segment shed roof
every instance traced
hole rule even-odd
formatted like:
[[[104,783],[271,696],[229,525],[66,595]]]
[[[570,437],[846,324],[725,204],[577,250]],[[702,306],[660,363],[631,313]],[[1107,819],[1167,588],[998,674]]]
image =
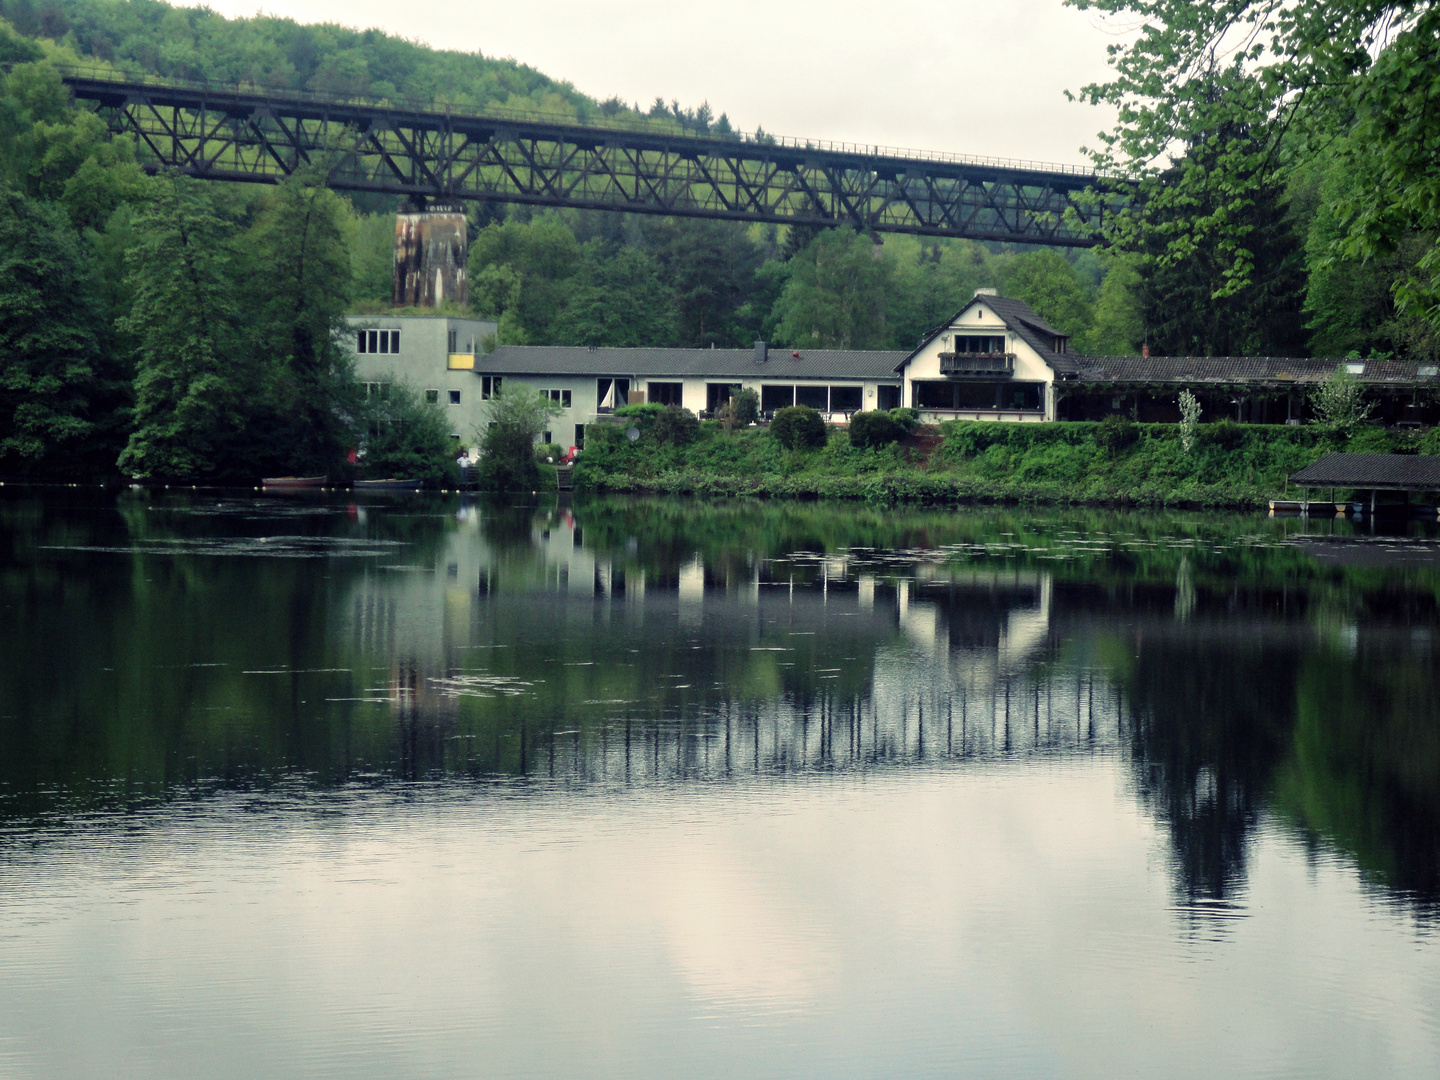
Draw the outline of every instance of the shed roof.
[[[799,349],[798,359],[793,355],[796,350],[777,346],[770,348],[766,362],[756,363],[753,349],[646,348],[598,348],[562,346],[501,346],[488,355],[476,357],[475,372],[508,375],[572,375],[713,378],[842,380],[895,379],[897,366],[908,356],[904,351]]]
[[[1440,456],[1421,455],[1367,454],[1332,453],[1292,475],[1290,481],[1300,486],[1341,487],[1408,490],[1440,490]]]
[[[1314,385],[1328,380],[1344,360],[1332,358],[1246,357],[1201,357],[1075,356],[1081,382],[1133,384],[1160,383],[1183,385],[1258,383]],[[1392,360],[1351,361],[1364,367],[1355,377],[1361,384],[1406,386],[1437,381],[1434,375],[1419,375],[1417,362]]]

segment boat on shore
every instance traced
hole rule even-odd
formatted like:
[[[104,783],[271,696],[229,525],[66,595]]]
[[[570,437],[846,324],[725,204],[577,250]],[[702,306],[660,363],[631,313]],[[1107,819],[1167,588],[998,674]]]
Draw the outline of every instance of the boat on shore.
[[[269,489],[317,489],[323,487],[327,481],[327,476],[302,477],[286,476],[282,477],[262,478],[262,487]]]

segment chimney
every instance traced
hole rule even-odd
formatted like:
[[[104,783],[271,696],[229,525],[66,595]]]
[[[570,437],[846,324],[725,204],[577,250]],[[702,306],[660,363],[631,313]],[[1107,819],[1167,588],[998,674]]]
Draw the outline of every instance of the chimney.
[[[468,248],[466,216],[459,206],[432,205],[428,207],[402,209],[396,217],[392,302],[398,307],[437,307],[446,301],[464,307],[467,299],[467,270]]]
[[[984,287],[975,289],[974,297],[991,296],[999,296],[998,289],[993,287]]]
[[[1148,343],[1142,345],[1142,350],[1141,354],[1142,358],[1149,358],[1150,353]]]
[[[754,363],[765,363],[768,359],[768,343],[762,340],[757,340],[754,344]]]

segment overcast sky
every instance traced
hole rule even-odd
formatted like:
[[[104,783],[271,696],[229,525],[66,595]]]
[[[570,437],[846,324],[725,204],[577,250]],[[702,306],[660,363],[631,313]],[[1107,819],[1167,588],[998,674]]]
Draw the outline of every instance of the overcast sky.
[[[1062,92],[1105,77],[1105,47],[1118,39],[1095,15],[1063,7],[1060,0],[825,0],[735,0],[704,6],[657,0],[549,0],[545,3],[353,0],[207,0],[210,7],[226,15],[250,15],[262,10],[308,22],[331,21],[361,28],[375,27],[437,47],[512,57],[601,100],[613,94],[646,107],[658,95],[692,107],[706,100],[739,127],[792,135],[943,151],[1077,163],[1110,113],[1066,100]]]

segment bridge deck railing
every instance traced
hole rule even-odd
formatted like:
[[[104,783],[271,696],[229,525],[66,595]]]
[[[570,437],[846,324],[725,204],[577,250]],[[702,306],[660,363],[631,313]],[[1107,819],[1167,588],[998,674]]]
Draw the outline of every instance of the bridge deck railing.
[[[642,132],[722,143],[726,142],[848,154],[865,157],[923,161],[1016,171],[1054,173],[1098,179],[1119,179],[1090,166],[906,148],[883,145],[777,135],[766,132],[736,132],[726,135],[684,128],[675,121],[632,114],[627,116],[585,115],[557,115],[496,106],[474,107],[430,99],[329,94],[249,83],[227,83],[181,79],[146,74],[137,76],[103,65],[54,65],[66,81],[108,82],[120,86],[183,90],[200,93],[232,93],[321,106],[346,106],[480,120],[508,120],[521,123],[548,124],[633,133]]]

